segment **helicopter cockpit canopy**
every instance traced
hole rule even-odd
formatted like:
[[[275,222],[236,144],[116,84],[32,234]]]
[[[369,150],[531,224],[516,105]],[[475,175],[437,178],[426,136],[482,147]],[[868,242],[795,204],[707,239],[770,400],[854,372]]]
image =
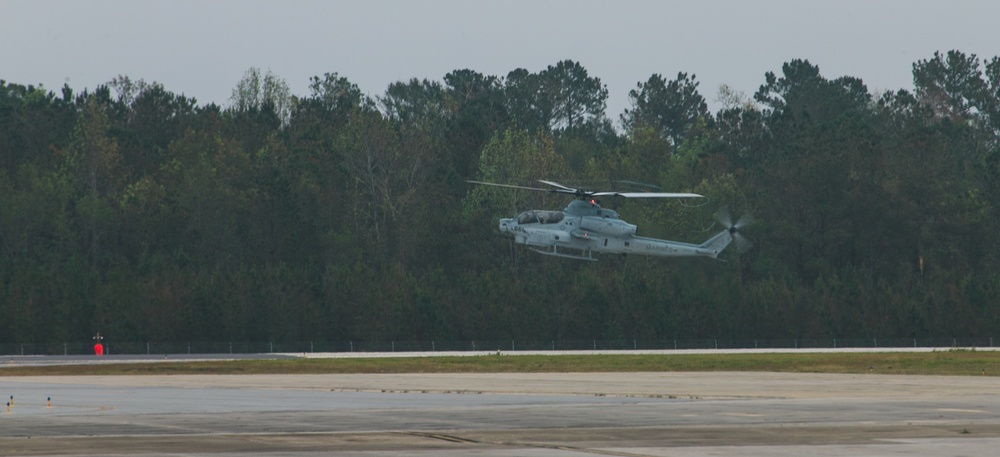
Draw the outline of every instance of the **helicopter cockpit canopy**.
[[[527,211],[520,214],[517,219],[517,224],[528,224],[532,223],[551,224],[557,223],[563,220],[564,216],[564,213],[560,211],[551,211],[534,210],[530,211]]]

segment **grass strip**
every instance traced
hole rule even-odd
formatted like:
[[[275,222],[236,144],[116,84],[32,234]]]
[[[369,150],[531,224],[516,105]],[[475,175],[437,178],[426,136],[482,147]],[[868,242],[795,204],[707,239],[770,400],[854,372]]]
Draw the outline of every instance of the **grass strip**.
[[[1000,376],[1000,352],[988,351],[957,350],[922,353],[811,353],[713,354],[519,355],[515,354],[453,357],[420,357],[217,361],[146,363],[120,363],[93,365],[22,366],[0,366],[0,376],[82,375],[294,374],[420,373],[531,373],[554,372],[716,372],[725,371],[748,372],[841,373],[859,374],[863,373],[909,375]]]

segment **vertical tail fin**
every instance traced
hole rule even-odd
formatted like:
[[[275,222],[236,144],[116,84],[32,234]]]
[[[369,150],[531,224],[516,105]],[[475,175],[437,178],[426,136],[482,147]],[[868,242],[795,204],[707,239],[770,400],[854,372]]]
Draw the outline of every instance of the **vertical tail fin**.
[[[712,237],[700,245],[698,247],[706,252],[710,257],[715,258],[733,241],[733,238],[728,230],[723,230]]]

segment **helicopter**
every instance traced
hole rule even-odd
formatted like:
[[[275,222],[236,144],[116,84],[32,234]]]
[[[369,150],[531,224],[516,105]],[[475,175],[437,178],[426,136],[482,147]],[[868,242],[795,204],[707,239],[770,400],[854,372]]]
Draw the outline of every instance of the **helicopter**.
[[[616,211],[602,207],[597,197],[614,196],[629,198],[704,198],[701,194],[689,193],[591,191],[569,187],[553,181],[537,180],[550,188],[530,187],[477,181],[466,181],[474,184],[573,195],[574,199],[561,211],[533,210],[524,211],[514,218],[500,218],[499,228],[502,233],[512,235],[516,243],[529,246],[532,251],[547,255],[582,260],[597,261],[593,253],[632,254],[665,257],[708,257],[714,259],[734,241],[741,252],[750,248],[751,242],[739,231],[752,223],[752,218],[746,214],[734,223],[729,212],[725,207],[716,212],[715,219],[725,228],[700,244],[694,244],[637,236],[637,226],[623,221]]]

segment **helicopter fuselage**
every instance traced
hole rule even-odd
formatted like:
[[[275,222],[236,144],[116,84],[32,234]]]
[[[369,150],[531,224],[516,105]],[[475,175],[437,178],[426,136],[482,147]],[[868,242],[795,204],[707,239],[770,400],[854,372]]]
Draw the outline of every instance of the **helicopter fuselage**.
[[[536,210],[526,211],[514,218],[502,218],[499,223],[500,231],[513,236],[516,243],[535,247],[538,253],[589,260],[594,260],[591,253],[637,254],[659,256],[705,256],[714,258],[733,240],[728,231],[722,231],[700,245],[636,236],[637,226],[621,220],[615,211],[603,208],[594,201],[575,200],[562,211],[548,211]]]

